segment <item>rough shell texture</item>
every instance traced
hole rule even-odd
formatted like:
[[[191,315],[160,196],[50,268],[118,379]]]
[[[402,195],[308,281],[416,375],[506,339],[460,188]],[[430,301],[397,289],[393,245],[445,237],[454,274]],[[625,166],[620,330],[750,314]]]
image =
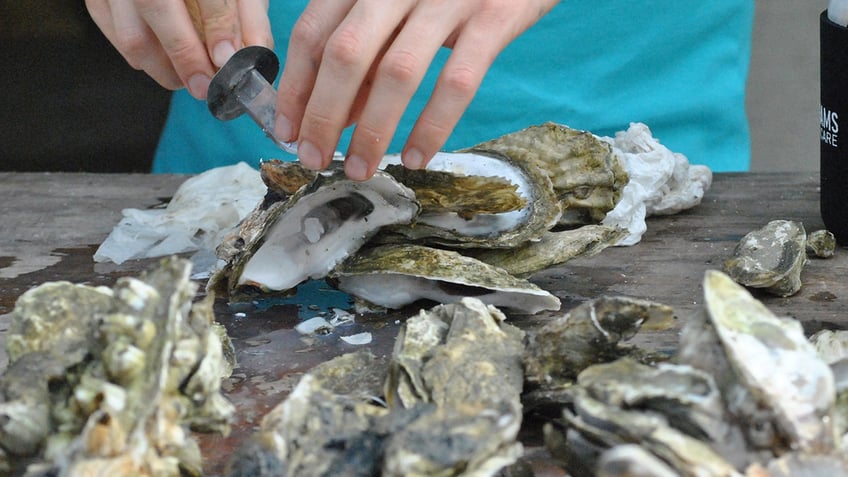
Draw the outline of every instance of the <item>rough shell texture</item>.
[[[820,258],[828,258],[832,257],[837,246],[835,236],[829,231],[822,229],[811,232],[808,236],[806,244],[808,253],[811,253]]]
[[[627,235],[627,231],[620,228],[601,225],[586,225],[576,229],[546,232],[538,241],[527,242],[517,247],[509,249],[483,249],[470,251],[469,255],[482,261],[501,268],[513,275],[521,277],[526,277],[552,266],[560,265],[576,257],[593,257],[608,247],[614,245],[622,238]]]
[[[813,345],[808,342],[798,321],[778,318],[744,289],[720,272],[708,271],[704,280],[704,293],[708,314],[729,361],[739,380],[759,402],[760,406],[772,410],[777,431],[799,448],[814,452],[826,452],[833,449],[834,441],[829,415],[835,399],[835,389],[833,373],[825,362],[820,359]]]
[[[505,323],[503,314],[477,300],[467,299],[455,305],[441,305],[407,321],[390,362],[388,376],[382,362],[366,351],[345,355],[323,364],[306,374],[286,400],[264,417],[260,431],[229,465],[228,476],[266,477],[284,475],[311,476],[338,475],[433,476],[490,476],[518,458],[522,448],[516,440],[522,417],[520,409],[522,332]],[[381,376],[385,383],[389,405],[384,405],[373,393]],[[411,385],[416,387],[404,402],[398,396],[398,388]]]
[[[559,299],[548,292],[525,280],[513,276],[501,269],[456,252],[417,245],[384,245],[360,251],[331,272],[340,289],[373,304],[389,308],[398,308],[422,299],[434,300],[440,303],[453,303],[467,296],[473,296],[486,303],[525,313],[532,314],[542,310],[557,310],[560,305]]]
[[[588,132],[576,130],[553,123],[534,126],[474,146],[468,150],[474,152],[494,152],[503,154],[519,162],[526,162],[544,171],[551,180],[563,211],[560,223],[564,225],[576,225],[600,222],[608,212],[615,207],[628,180],[628,175],[609,145]]]
[[[773,294],[784,297],[794,295],[801,287],[801,272],[806,261],[806,233],[802,224],[794,221],[778,220],[770,222],[762,228],[746,234],[736,246],[731,257],[726,260],[723,265],[724,272],[737,282],[746,286],[764,289]]]
[[[668,306],[653,302],[626,297],[603,297],[582,304],[552,321],[530,335],[525,364],[528,382],[541,383],[562,382],[572,380],[584,369],[591,365],[613,360],[630,353],[632,349],[620,343],[635,335],[643,325],[659,329],[670,326],[673,320],[673,310]]]
[[[191,266],[185,260],[167,259],[158,268],[138,278],[121,278],[111,290],[64,283],[48,283],[29,291],[20,297],[12,316],[13,324],[9,339],[16,344],[14,356],[0,382],[2,391],[0,444],[14,462],[37,461],[29,470],[45,469],[64,475],[200,475],[200,453],[188,429],[226,431],[234,407],[220,394],[220,380],[231,372],[233,363],[227,361],[230,344],[213,320],[211,297],[191,305],[197,286],[189,280]]]

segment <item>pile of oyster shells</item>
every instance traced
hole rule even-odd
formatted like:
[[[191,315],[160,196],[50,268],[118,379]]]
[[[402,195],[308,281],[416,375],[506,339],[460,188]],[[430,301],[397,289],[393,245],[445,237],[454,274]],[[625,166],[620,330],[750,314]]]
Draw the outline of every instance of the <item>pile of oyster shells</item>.
[[[295,163],[272,161],[262,163],[260,172],[269,194],[218,249],[218,256],[228,264],[210,280],[210,287],[233,301],[250,300],[265,293],[290,294],[297,285],[308,279],[323,279],[355,297],[362,309],[399,308],[422,299],[449,304],[465,296],[476,296],[484,302],[525,314],[559,309],[560,303],[556,297],[525,279],[533,273],[577,256],[589,256],[616,242],[628,232],[618,227],[598,224],[620,199],[629,177],[611,146],[592,134],[549,123],[507,135],[463,151],[437,154],[425,170],[407,170],[400,165],[398,157],[388,156],[372,179],[362,182],[348,181],[340,167],[331,166],[328,172],[314,173]]]
[[[363,352],[344,355],[317,367],[304,376],[290,396],[267,415],[255,437],[230,461],[227,476],[321,475],[460,476],[533,475],[517,437],[524,415],[543,421],[544,446],[570,476],[831,476],[848,474],[846,447],[848,427],[848,332],[823,332],[807,340],[797,320],[778,317],[722,272],[709,270],[703,279],[705,310],[685,323],[678,350],[670,356],[624,344],[641,329],[663,329],[675,321],[670,307],[627,297],[603,297],[581,305],[537,329],[524,332],[504,322],[504,314],[472,297],[422,312],[405,323],[389,361]]]
[[[224,328],[214,321],[211,296],[192,304],[198,285],[190,280],[191,265],[186,260],[164,259],[158,268],[137,278],[120,278],[113,288],[85,286],[66,282],[49,282],[25,292],[16,302],[7,336],[9,365],[0,378],[0,475],[46,476],[51,475],[85,476],[92,475],[175,476],[202,476],[202,456],[189,430],[227,432],[234,407],[221,393],[221,381],[231,373],[235,355]]]

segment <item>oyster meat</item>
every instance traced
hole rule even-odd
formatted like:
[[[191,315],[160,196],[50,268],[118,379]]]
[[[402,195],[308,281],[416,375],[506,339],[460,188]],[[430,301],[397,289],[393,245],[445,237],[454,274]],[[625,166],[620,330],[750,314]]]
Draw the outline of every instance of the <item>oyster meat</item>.
[[[494,152],[476,151],[472,153],[436,153],[424,171],[407,171],[401,167],[399,156],[387,156],[380,165],[425,198],[420,215],[411,226],[390,227],[391,232],[410,240],[453,247],[512,247],[531,240],[537,240],[542,234],[557,224],[562,212],[550,179],[540,170],[510,156]],[[451,197],[451,207],[447,208],[431,200],[437,194],[441,197]]]
[[[524,162],[542,171],[550,178],[563,211],[560,221],[561,225],[572,226],[600,222],[609,211],[613,209],[621,197],[622,191],[630,178],[610,146],[589,132],[577,130],[550,122],[512,133],[473,146],[466,152],[479,153],[495,153],[502,154],[518,162]]]
[[[201,452],[188,429],[226,432],[234,409],[221,393],[221,380],[231,373],[233,352],[225,334],[214,321],[211,296],[192,305],[197,286],[189,280],[191,267],[187,260],[166,259],[154,270],[137,278],[122,277],[112,289],[60,282],[46,283],[21,295],[13,312],[9,336],[10,365],[0,379],[0,422],[0,445],[8,458],[7,467],[28,465],[26,475],[121,475],[158,476],[201,475]]]
[[[370,304],[388,308],[399,308],[424,298],[441,303],[453,303],[464,297],[473,296],[488,304],[502,307],[522,313],[533,314],[543,310],[557,310],[561,304],[558,298],[528,281],[512,276],[503,270],[457,252],[418,245],[383,245],[360,251],[334,269],[331,275],[338,288]]]

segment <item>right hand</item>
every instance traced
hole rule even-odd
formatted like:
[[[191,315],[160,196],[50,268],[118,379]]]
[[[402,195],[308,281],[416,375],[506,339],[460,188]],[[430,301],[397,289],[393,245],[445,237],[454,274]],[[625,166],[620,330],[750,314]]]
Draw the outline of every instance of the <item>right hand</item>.
[[[198,99],[205,99],[210,81],[215,72],[240,48],[251,45],[260,45],[272,48],[273,42],[268,14],[268,0],[86,0],[86,6],[92,18],[107,38],[133,68],[144,71],[163,87],[173,90],[187,87],[191,95]],[[197,22],[197,29],[192,22]]]

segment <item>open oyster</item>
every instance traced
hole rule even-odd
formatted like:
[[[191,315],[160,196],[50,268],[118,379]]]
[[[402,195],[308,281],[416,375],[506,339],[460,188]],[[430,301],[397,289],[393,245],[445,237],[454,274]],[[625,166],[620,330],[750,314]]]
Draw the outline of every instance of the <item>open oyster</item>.
[[[486,303],[523,313],[532,314],[544,310],[557,310],[560,305],[559,299],[528,281],[513,276],[501,269],[456,252],[417,245],[385,245],[361,250],[333,270],[331,276],[338,288],[370,304],[388,308],[399,308],[424,298],[441,303],[453,303],[464,297],[473,296]]]
[[[411,240],[454,247],[512,247],[531,240],[537,240],[546,231],[556,225],[561,215],[561,209],[550,179],[539,168],[501,153],[480,151],[473,153],[438,153],[433,157],[424,171],[406,171],[399,166],[399,156],[387,156],[380,166],[412,187],[426,198],[437,190],[441,196],[453,196],[453,209],[422,205],[421,212],[411,227],[390,227],[391,231]],[[496,204],[508,204],[510,207],[492,207]],[[447,187],[454,190],[447,190],[444,182],[450,178]],[[472,208],[474,204],[484,205]]]
[[[775,220],[758,230],[753,231],[744,236],[734,249],[732,257],[727,259],[723,265],[723,270],[735,281],[749,287],[762,288],[773,294],[784,297],[794,295],[801,287],[801,272],[806,261],[806,233],[802,223],[784,220]]]
[[[44,284],[21,295],[13,312],[9,337],[10,365],[0,379],[0,445],[15,465],[31,462],[26,475],[108,475],[170,476],[202,474],[199,449],[187,429],[226,431],[234,408],[220,393],[221,380],[231,372],[233,363],[225,358],[233,355],[226,336],[214,322],[211,296],[192,305],[197,286],[189,280],[191,266],[184,260],[169,259],[139,278],[121,278],[112,289],[57,282]]]
[[[503,154],[518,162],[525,162],[541,170],[550,178],[563,211],[560,224],[569,226],[600,222],[609,211],[613,209],[620,198],[624,187],[628,181],[628,175],[610,146],[589,132],[576,130],[550,122],[542,125],[532,126],[471,147],[466,151],[477,154],[486,152]]]
[[[322,278],[334,267],[362,245],[382,227],[389,224],[410,222],[419,211],[412,191],[379,170],[369,181],[359,182],[348,180],[340,169],[324,174],[318,174],[312,182],[300,188],[283,202],[275,202],[264,208],[260,207],[246,222],[253,228],[241,227],[241,233],[245,234],[244,246],[231,257],[226,267],[217,273],[210,282],[210,288],[227,290],[231,299],[251,290],[286,292],[309,278]]]

